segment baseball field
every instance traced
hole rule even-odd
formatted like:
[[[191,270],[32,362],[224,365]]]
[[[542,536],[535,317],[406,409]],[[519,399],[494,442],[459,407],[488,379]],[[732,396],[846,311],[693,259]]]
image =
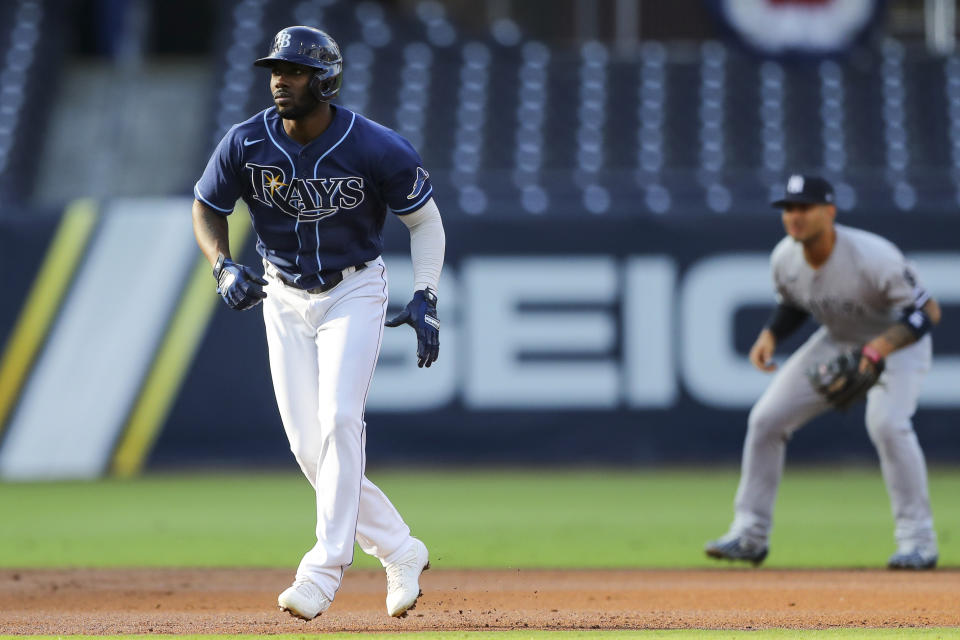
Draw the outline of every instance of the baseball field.
[[[930,573],[889,572],[882,567],[894,548],[889,507],[879,470],[871,468],[788,469],[780,493],[770,556],[761,569],[715,563],[702,555],[703,542],[726,531],[738,477],[735,469],[586,470],[571,472],[544,470],[392,471],[371,473],[431,550],[432,569],[422,576],[423,598],[406,619],[389,619],[383,608],[385,580],[377,562],[359,552],[331,609],[312,622],[296,620],[276,609],[276,594],[288,585],[300,556],[312,543],[313,495],[305,480],[293,473],[232,473],[149,475],[132,480],[0,485],[0,633],[17,635],[122,637],[159,633],[195,637],[289,634],[300,639],[306,635],[441,638],[497,637],[514,638],[846,638],[960,638],[960,471],[940,467],[931,470],[930,489],[941,547],[940,568]]]

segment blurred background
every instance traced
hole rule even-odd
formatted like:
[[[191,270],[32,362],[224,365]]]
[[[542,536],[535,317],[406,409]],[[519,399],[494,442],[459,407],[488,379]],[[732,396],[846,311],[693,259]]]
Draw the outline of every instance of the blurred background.
[[[192,187],[216,143],[231,125],[270,105],[267,72],[253,67],[279,29],[295,23],[321,27],[339,41],[346,64],[339,103],[399,131],[419,149],[433,181],[449,242],[440,296],[441,358],[431,370],[417,370],[413,332],[388,329],[368,406],[368,457],[374,465],[736,465],[749,408],[769,381],[746,361],[746,353],[773,304],[767,257],[783,230],[770,202],[791,172],[822,173],[837,187],[840,222],[884,234],[907,253],[945,312],[914,424],[933,463],[960,461],[960,59],[955,49],[956,9],[953,0],[195,0],[6,0],[0,4],[0,265],[5,278],[0,325],[0,479],[88,478],[149,470],[292,465],[271,389],[260,310],[238,315],[221,303],[191,234]],[[817,420],[793,438],[792,461],[874,464],[860,409]],[[406,227],[389,218],[385,229],[391,298],[399,306],[409,298],[412,282]],[[231,217],[235,256],[256,264],[246,213]],[[811,324],[782,351],[781,357],[813,330]]]

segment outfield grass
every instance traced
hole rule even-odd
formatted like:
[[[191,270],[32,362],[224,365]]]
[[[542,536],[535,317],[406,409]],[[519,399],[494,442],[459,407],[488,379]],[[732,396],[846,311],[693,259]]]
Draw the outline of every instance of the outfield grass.
[[[428,543],[435,567],[564,567],[693,567],[716,566],[702,555],[703,542],[724,532],[731,517],[731,505],[738,478],[736,470],[668,470],[642,471],[485,471],[387,472],[370,474],[394,501],[414,531]],[[127,481],[111,480],[72,483],[0,484],[0,567],[221,566],[294,567],[313,540],[314,511],[312,490],[299,474],[241,474],[153,475]],[[787,470],[780,493],[768,567],[881,567],[893,549],[892,517],[878,469]],[[960,500],[960,470],[935,469],[931,473],[931,493],[941,546],[941,566],[960,566]],[[356,566],[377,567],[379,563],[358,552]]]

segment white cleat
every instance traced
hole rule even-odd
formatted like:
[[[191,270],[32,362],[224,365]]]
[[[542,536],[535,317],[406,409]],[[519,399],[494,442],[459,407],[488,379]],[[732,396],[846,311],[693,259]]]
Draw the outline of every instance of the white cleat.
[[[429,568],[429,555],[426,546],[418,539],[412,537],[412,543],[406,553],[398,560],[385,566],[387,577],[387,587],[386,606],[389,615],[393,617],[405,617],[408,610],[414,609],[418,598],[422,593],[420,589],[419,580],[421,573]]]
[[[305,620],[311,620],[329,608],[331,604],[330,600],[324,596],[317,585],[307,579],[302,578],[296,580],[293,585],[282,592],[278,598],[278,605],[280,609]]]

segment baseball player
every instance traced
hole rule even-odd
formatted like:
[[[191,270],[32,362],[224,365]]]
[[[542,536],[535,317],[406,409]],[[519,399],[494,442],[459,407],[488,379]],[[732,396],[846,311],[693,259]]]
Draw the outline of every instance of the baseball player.
[[[415,149],[397,133],[331,102],[342,85],[342,60],[338,44],[322,30],[296,25],[277,32],[268,55],[253,64],[269,68],[273,106],[232,127],[216,148],[194,190],[193,225],[199,246],[212,265],[218,292],[232,309],[247,310],[262,302],[272,379],[281,419],[296,460],[316,492],[316,544],[302,557],[294,583],[278,597],[279,608],[308,621],[326,610],[334,599],[345,569],[352,563],[355,539],[363,551],[380,559],[387,572],[387,609],[390,616],[404,616],[420,595],[419,577],[429,565],[427,547],[415,537],[384,493],[365,477],[365,403],[380,348],[387,304],[387,278],[382,258],[382,230],[388,208],[409,227],[416,289],[408,306],[386,326],[411,325],[416,331],[418,365],[429,367],[438,357],[437,290],[446,240],[429,178]],[[231,259],[227,219],[239,197],[248,205],[265,274]]]
[[[786,444],[792,433],[819,414],[866,396],[866,428],[879,456],[894,516],[897,549],[887,563],[891,569],[934,569],[939,555],[928,496],[926,463],[911,422],[923,376],[932,363],[930,328],[940,322],[940,306],[923,287],[914,271],[894,244],[872,233],[835,224],[834,192],[828,181],[818,177],[795,175],[788,179],[785,197],[772,205],[780,209],[787,236],[772,250],[771,267],[778,305],[749,352],[750,363],[766,373],[778,369],[772,360],[776,346],[811,316],[822,326],[782,365],[750,413],[743,452],[741,481],[735,498],[735,517],[727,535],[706,545],[707,556],[760,564],[767,555],[775,498],[783,469]],[[848,352],[849,372],[820,389],[812,382],[836,370]],[[853,392],[838,402],[833,393],[844,394],[844,385]]]

